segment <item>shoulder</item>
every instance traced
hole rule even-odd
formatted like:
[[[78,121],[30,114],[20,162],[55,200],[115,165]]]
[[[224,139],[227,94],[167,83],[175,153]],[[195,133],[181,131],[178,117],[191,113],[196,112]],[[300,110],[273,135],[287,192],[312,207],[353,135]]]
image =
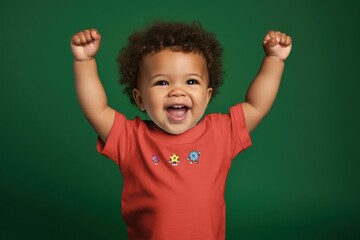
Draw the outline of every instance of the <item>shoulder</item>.
[[[241,103],[239,103],[229,108],[229,111],[226,113],[211,113],[205,116],[204,119],[204,120],[217,121],[221,121],[226,122],[231,120],[231,118],[238,118],[242,119],[244,116],[243,104]]]

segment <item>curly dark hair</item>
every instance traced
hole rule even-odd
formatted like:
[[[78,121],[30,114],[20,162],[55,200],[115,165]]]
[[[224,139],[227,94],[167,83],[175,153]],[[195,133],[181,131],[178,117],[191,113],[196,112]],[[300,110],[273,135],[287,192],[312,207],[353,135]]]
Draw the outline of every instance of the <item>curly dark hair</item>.
[[[194,52],[202,54],[206,61],[209,77],[209,86],[213,89],[212,94],[213,98],[218,92],[218,88],[222,85],[224,72],[222,66],[222,54],[223,50],[220,45],[214,34],[203,29],[199,22],[194,22],[190,24],[179,22],[156,22],[145,27],[142,31],[138,31],[129,36],[127,46],[121,49],[117,59],[119,65],[121,77],[120,83],[126,86],[124,92],[129,96],[131,103],[135,103],[132,94],[132,90],[137,87],[137,82],[140,69],[140,64],[144,56],[148,54],[160,51],[164,49],[170,49],[174,51],[189,52]]]

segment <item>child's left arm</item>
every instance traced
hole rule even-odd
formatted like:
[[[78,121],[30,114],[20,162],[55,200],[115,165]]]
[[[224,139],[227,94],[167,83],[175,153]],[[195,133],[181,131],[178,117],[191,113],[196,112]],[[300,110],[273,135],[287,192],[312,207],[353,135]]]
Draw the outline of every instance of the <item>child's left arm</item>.
[[[263,43],[263,47],[266,54],[259,71],[248,90],[245,101],[243,104],[243,108],[246,121],[246,125],[249,132],[252,132],[270,110],[272,105],[275,100],[279,87],[284,67],[284,61],[286,60],[290,53],[292,45],[292,41],[290,37],[281,32],[269,31],[265,37]]]

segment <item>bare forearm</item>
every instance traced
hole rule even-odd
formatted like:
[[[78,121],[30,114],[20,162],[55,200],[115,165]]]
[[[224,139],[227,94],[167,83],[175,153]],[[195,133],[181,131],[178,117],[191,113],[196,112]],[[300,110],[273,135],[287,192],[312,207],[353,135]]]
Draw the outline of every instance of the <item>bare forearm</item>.
[[[262,118],[268,113],[271,107],[275,100],[279,88],[284,67],[284,62],[277,58],[266,56],[263,61],[259,71],[255,78],[251,84],[246,95],[245,101],[252,106],[253,110],[257,112]]]
[[[74,60],[74,69],[76,90],[78,98],[79,103],[84,114],[92,126],[103,141],[106,141],[109,132],[111,128],[114,116],[115,113],[113,109],[108,106],[107,99],[104,89],[98,76],[97,68],[95,60],[85,61],[82,62]]]
[[[89,117],[98,114],[106,109],[108,105],[106,95],[104,89],[98,76],[97,68],[95,60],[80,62],[82,61],[74,61],[74,70],[76,90],[77,95],[79,103],[86,117]]]

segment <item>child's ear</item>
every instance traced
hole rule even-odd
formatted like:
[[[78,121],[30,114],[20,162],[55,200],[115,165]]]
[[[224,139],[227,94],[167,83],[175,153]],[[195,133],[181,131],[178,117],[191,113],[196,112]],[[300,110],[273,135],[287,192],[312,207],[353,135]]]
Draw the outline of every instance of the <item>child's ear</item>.
[[[207,104],[208,104],[211,98],[213,90],[212,88],[208,88],[207,91]]]
[[[139,90],[135,88],[132,91],[133,98],[136,104],[141,111],[145,111],[145,108],[142,100],[142,96]]]

